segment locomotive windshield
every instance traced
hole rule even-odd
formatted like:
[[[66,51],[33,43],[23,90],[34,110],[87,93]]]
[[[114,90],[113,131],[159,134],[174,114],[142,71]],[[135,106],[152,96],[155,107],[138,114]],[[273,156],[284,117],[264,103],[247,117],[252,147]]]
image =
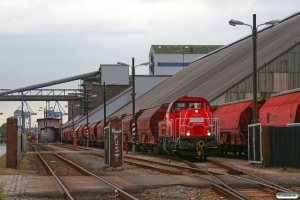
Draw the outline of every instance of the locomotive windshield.
[[[172,111],[175,112],[177,112],[181,110],[182,109],[191,109],[195,108],[200,109],[202,108],[202,102],[175,102],[173,105]]]

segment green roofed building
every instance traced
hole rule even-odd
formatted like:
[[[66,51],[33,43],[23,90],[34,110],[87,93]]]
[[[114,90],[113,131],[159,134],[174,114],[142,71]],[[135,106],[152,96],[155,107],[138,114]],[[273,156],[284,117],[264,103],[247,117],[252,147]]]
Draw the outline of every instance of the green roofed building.
[[[173,75],[182,69],[188,66],[191,62],[212,52],[224,46],[222,45],[152,45],[149,54],[149,62],[151,63],[149,67],[149,75]]]

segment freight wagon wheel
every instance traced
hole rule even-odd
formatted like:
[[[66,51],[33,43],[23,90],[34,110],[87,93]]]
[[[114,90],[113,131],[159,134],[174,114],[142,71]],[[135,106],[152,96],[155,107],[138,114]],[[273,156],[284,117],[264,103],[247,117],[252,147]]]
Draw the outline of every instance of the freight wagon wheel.
[[[219,155],[221,155],[225,154],[224,149],[222,149],[219,151]]]
[[[158,153],[159,151],[157,146],[154,146],[152,151],[155,153]]]
[[[243,150],[242,147],[238,147],[239,156],[243,156],[242,155]]]
[[[181,159],[183,158],[177,151],[174,156],[175,157]]]
[[[225,156],[226,155],[228,154],[228,150],[226,148],[224,151]]]
[[[139,151],[142,152],[146,151],[145,150],[145,149],[144,145],[140,145],[139,147]]]

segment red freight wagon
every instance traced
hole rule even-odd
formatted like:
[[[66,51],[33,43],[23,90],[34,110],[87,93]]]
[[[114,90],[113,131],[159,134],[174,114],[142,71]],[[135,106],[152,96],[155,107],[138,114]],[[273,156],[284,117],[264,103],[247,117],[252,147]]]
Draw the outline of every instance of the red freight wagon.
[[[86,139],[87,135],[87,126],[85,126],[82,130],[82,135],[83,139]],[[88,129],[90,125],[91,124],[88,124]]]
[[[242,153],[246,154],[248,149],[248,125],[252,123],[253,117],[253,100],[244,100],[246,101],[241,101],[228,103],[220,106],[214,111],[214,117],[220,119],[220,132],[221,154],[231,152],[233,152],[235,155],[238,151],[240,156]],[[263,106],[264,101],[258,101],[257,106],[258,110]]]
[[[162,106],[149,109],[144,111],[137,120],[137,124],[138,136],[137,144],[139,148],[140,151],[145,151],[150,150],[155,152],[159,152],[157,147],[158,143],[158,122],[164,119],[168,106],[168,104],[167,104],[162,105]]]
[[[62,142],[65,143],[67,140],[67,130],[70,128],[66,128],[61,131],[62,138]]]
[[[63,129],[61,133],[62,133],[62,141],[63,143],[67,143],[68,139],[68,130],[71,128],[67,128]]]
[[[81,126],[79,125],[75,127],[74,133],[74,137],[78,140],[78,131]]]
[[[72,145],[73,131],[73,127],[69,128],[66,132],[67,138],[67,143],[71,143]]]
[[[86,126],[86,124],[84,124],[80,126],[77,132],[78,134],[78,144],[83,145],[83,141],[84,139],[83,134],[83,130]]]
[[[95,121],[97,122],[93,122],[89,127],[90,143],[91,147],[92,146],[96,145],[97,133],[97,126],[100,121]]]
[[[132,114],[127,114],[129,115],[124,115],[121,117],[122,121],[123,131],[123,138],[124,144],[128,143],[129,144],[129,148],[132,148],[132,134],[131,136],[132,130]],[[136,113],[135,114],[135,120],[136,122],[139,117],[144,111],[145,110],[141,110]],[[136,141],[140,140],[139,139],[137,134],[137,136]],[[138,131],[137,129],[136,131]],[[138,150],[137,148],[136,150]]]
[[[96,137],[97,135],[96,142],[96,146],[104,147],[104,120],[102,120],[97,124],[96,128],[97,132]]]
[[[131,128],[132,124],[132,115],[128,115],[126,116],[122,119],[123,131],[123,139],[124,143],[131,143],[132,141],[131,132],[132,126]]]
[[[297,90],[293,90],[275,94],[271,96],[271,97],[264,105],[260,110],[259,113],[260,123],[264,126],[285,127],[287,123],[288,124],[295,123],[300,123],[300,89],[295,89]]]

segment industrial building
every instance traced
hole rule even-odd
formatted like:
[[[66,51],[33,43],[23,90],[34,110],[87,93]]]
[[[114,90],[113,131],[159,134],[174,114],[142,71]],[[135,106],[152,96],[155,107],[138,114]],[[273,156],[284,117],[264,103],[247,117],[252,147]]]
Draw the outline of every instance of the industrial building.
[[[68,123],[65,123],[62,128],[68,127],[72,125],[74,119],[76,125],[81,125],[87,123],[87,107],[88,109],[88,123],[90,123],[103,119],[104,113],[104,109],[106,113],[106,117],[110,115],[127,104],[131,102],[132,98],[132,75],[129,76],[129,66],[111,65],[104,64],[100,66],[100,78],[94,77],[87,78],[81,81],[80,87],[81,87],[83,96],[82,100],[77,102],[69,103],[68,109],[68,113],[72,113],[73,109],[73,114],[69,115]],[[169,75],[135,75],[135,84],[136,98],[141,96],[160,83],[172,76]],[[104,96],[106,100],[105,109],[104,108]],[[75,105],[79,105],[78,107]]]
[[[168,46],[158,45],[152,45],[149,55],[151,63],[150,70],[154,76],[136,76],[136,99],[135,108],[136,112],[143,109],[159,106],[165,103],[170,103],[175,99],[184,95],[193,96],[200,96],[204,97],[210,101],[212,105],[220,105],[229,102],[253,98],[253,45],[252,34],[249,35],[226,46],[221,47],[217,46],[209,53],[195,60],[186,68],[184,64],[190,62],[185,56],[193,54],[183,54],[182,60],[174,63],[178,63],[182,61],[181,67],[177,67],[178,71],[173,71],[174,75],[170,76],[154,75],[159,73],[164,74],[164,70],[159,71],[162,63],[168,63],[159,58],[159,46],[164,50]],[[262,29],[258,31],[257,52],[257,97],[262,97],[266,98],[275,93],[300,87],[300,50],[300,14],[299,12],[281,20],[279,24],[275,26],[266,26]],[[119,94],[110,98],[107,102],[107,117],[112,116],[120,116],[124,114],[132,112],[131,82],[122,89],[120,89]],[[103,119],[104,112],[103,110],[104,106],[102,101],[99,106],[89,113],[89,123]],[[76,125],[87,124],[86,113],[82,112],[84,116],[80,115],[75,118]],[[180,50],[184,48],[188,45],[183,45],[177,47],[177,57]],[[128,69],[125,69],[123,75],[128,77]],[[172,66],[168,66],[164,69],[173,69]],[[98,88],[98,94],[104,89]],[[70,126],[71,121],[63,126]],[[108,82],[117,82],[113,80],[105,80]],[[196,47],[193,47],[192,52],[195,52]]]
[[[219,49],[194,61],[187,67],[181,70],[168,79],[137,99],[136,102],[136,111],[161,105],[165,103],[169,103],[178,98],[185,95],[192,96],[201,96],[206,98],[214,105],[218,105],[229,102],[252,98],[253,96],[252,84],[253,76],[253,47],[252,34]],[[300,87],[300,11],[284,19],[280,20],[279,24],[275,26],[266,26],[262,29],[258,31],[257,52],[257,80],[258,92],[257,97],[269,97],[271,94]],[[113,114],[111,116],[117,116],[131,112],[132,107],[131,102]]]
[[[150,49],[149,56],[149,62],[151,63],[149,66],[149,75],[173,75],[182,69],[188,66],[191,62],[208,54],[222,47],[222,45],[152,45]]]

